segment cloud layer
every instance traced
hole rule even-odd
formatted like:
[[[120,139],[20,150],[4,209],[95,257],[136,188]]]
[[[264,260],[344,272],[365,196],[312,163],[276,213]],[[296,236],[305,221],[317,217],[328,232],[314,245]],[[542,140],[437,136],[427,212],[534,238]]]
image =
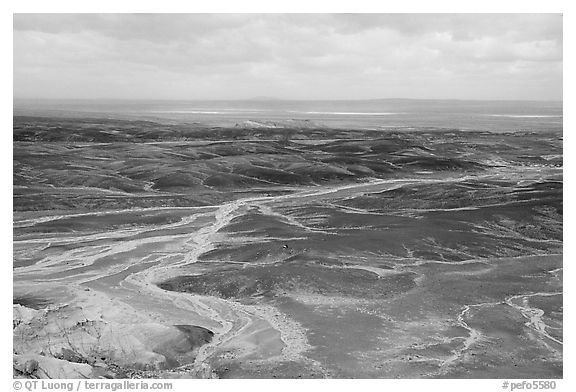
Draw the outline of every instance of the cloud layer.
[[[16,14],[14,18],[14,96],[20,98],[238,99],[260,96],[272,96],[290,99],[358,99],[402,97],[407,98],[512,99],[562,100],[562,16],[552,14],[267,14]]]

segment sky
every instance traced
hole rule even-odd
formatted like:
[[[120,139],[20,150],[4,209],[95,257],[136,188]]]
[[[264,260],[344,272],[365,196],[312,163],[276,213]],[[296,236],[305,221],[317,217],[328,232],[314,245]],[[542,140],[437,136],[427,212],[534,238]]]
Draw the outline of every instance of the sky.
[[[562,16],[558,14],[15,14],[13,30],[14,98],[97,99],[250,99],[258,97],[270,97],[282,99],[368,99],[391,98],[448,99],[562,100]]]

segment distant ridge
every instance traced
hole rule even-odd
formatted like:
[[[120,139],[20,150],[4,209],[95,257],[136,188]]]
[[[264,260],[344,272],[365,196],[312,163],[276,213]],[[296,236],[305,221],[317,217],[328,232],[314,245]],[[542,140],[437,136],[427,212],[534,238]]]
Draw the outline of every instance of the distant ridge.
[[[282,99],[276,97],[266,96],[257,96],[245,100],[250,101],[281,101]]]

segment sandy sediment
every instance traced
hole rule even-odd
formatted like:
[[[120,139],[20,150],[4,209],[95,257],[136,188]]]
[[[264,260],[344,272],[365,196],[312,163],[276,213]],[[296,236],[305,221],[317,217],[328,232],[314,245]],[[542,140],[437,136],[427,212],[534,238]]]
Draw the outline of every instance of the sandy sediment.
[[[39,261],[14,269],[15,298],[25,298],[35,294],[51,305],[27,306],[24,300],[14,306],[14,369],[18,376],[51,377],[118,377],[138,374],[167,377],[211,377],[235,375],[239,367],[249,375],[262,375],[297,376],[306,368],[317,376],[428,377],[473,373],[472,359],[499,334],[480,322],[482,311],[521,335],[526,333],[518,319],[548,344],[547,348],[536,347],[519,355],[548,352],[561,353],[561,341],[549,330],[558,326],[544,317],[550,314],[529,302],[535,296],[555,296],[553,273],[530,279],[530,291],[523,282],[505,286],[509,277],[536,274],[539,270],[558,271],[562,264],[553,258],[515,260],[475,256],[470,250],[452,247],[427,236],[417,245],[396,241],[389,246],[405,254],[380,252],[369,240],[372,228],[351,224],[354,230],[366,230],[356,239],[341,239],[338,245],[338,232],[345,226],[335,218],[312,211],[307,219],[298,219],[283,211],[310,204],[333,207],[335,202],[399,189],[407,185],[421,186],[469,180],[467,176],[426,179],[378,180],[363,184],[308,188],[290,195],[250,197],[203,209],[162,209],[163,213],[174,213],[178,219],[151,227],[109,230],[105,233],[27,236],[20,245]],[[241,278],[239,271],[251,270],[294,272],[281,284],[265,275],[254,285],[257,301],[219,294],[216,289],[170,291],[158,286],[172,279],[218,272]],[[300,235],[277,235],[270,238],[287,238],[284,246],[262,241],[248,231],[239,236],[224,231],[254,210],[269,220],[271,229],[288,226]],[[281,248],[280,255],[263,255],[266,263],[243,266],[239,259],[229,265],[206,256],[230,247],[232,255],[243,245]],[[322,261],[318,253],[307,256],[291,242],[307,241],[312,235],[318,248],[330,240],[323,251],[333,256]],[[115,215],[110,212],[77,216],[65,215],[20,222],[23,227],[64,219],[84,219]],[[366,244],[367,251],[343,258],[334,250],[343,245]],[[309,274],[327,275],[336,279],[320,287],[296,285],[308,282]],[[468,213],[467,208],[417,210],[410,213]],[[517,238],[529,244],[516,252],[520,253],[542,240],[525,235]],[[543,374],[557,376],[555,363],[542,365]],[[258,291],[262,282],[271,284],[272,291]],[[504,343],[511,348],[518,340],[510,336]],[[405,224],[398,217],[385,227]],[[352,218],[348,214],[341,220],[348,225]],[[342,279],[348,286],[337,288]],[[337,209],[336,217],[347,212]]]

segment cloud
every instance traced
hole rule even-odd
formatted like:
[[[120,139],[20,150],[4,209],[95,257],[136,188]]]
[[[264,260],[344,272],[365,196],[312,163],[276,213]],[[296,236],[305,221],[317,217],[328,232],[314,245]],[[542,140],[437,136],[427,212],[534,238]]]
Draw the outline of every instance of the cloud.
[[[259,95],[271,95],[287,98],[377,98],[381,97],[500,98],[562,99],[562,16],[552,14],[487,14],[483,15],[457,14],[158,14],[18,14],[14,16],[14,92],[16,97],[76,97],[201,99],[206,98],[246,98]]]

